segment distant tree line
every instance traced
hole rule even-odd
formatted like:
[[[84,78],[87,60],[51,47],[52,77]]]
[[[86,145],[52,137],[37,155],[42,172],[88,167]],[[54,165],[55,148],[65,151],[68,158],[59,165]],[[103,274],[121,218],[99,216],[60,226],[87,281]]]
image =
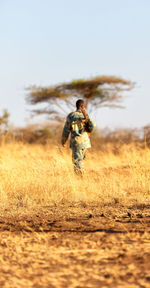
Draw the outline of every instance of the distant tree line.
[[[49,125],[29,125],[23,128],[20,127],[16,128],[12,128],[6,125],[7,129],[2,132],[2,128],[0,124],[0,144],[5,143],[18,142],[32,144],[53,145],[60,146],[60,141],[62,130],[62,124],[55,124],[50,123]],[[112,130],[107,128],[103,129],[96,129],[91,135],[92,145],[93,149],[105,150],[110,148],[110,144],[115,154],[121,146],[125,144],[130,144],[139,145],[144,148],[146,147],[150,147],[150,125],[148,125],[143,128],[139,129],[118,129]]]

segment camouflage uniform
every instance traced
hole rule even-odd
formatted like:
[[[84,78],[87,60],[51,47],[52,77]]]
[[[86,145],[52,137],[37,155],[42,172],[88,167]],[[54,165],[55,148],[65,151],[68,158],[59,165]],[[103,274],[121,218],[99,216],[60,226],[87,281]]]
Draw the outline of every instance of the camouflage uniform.
[[[91,147],[90,139],[89,138],[88,134],[85,130],[85,127],[87,123],[89,128],[91,132],[92,131],[94,127],[94,125],[89,116],[87,115],[86,119],[85,119],[81,110],[77,110],[77,111],[70,113],[67,117],[65,125],[63,130],[62,137],[62,144],[63,146],[66,142],[68,138],[70,133],[71,133],[70,147],[72,150],[72,158],[74,165],[74,169],[76,173],[82,173],[84,167],[83,166],[83,160],[85,159],[85,155],[86,149]]]

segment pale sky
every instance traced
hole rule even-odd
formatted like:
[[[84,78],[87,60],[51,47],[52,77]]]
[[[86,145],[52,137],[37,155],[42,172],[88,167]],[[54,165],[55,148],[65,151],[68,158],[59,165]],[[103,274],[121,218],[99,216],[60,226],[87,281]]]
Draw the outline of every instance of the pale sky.
[[[0,0],[0,114],[2,113],[2,109],[7,108],[11,115],[11,122],[17,125],[23,125],[29,116],[27,111],[29,107],[25,102],[25,87],[35,84],[44,86],[80,78],[85,78],[94,77],[98,75],[110,75],[119,76],[137,83],[136,89],[131,92],[124,102],[126,109],[122,110],[117,109],[111,110],[107,108],[99,110],[95,118],[97,125],[101,128],[107,126],[111,128],[122,127],[140,127],[150,124],[149,110],[150,102],[149,92],[150,62],[150,0],[97,0]]]

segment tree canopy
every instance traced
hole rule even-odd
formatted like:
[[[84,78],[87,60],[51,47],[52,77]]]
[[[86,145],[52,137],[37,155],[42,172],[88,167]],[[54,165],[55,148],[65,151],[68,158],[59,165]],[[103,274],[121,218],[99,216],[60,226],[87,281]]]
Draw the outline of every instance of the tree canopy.
[[[27,88],[28,92],[26,97],[27,103],[33,105],[42,103],[47,105],[41,108],[35,109],[32,111],[36,114],[48,114],[51,119],[59,119],[63,117],[63,112],[66,116],[68,109],[75,110],[75,101],[81,97],[85,102],[86,107],[92,112],[94,110],[102,107],[119,108],[123,107],[121,104],[124,98],[124,92],[129,91],[134,87],[135,83],[125,79],[113,76],[98,76],[98,77],[87,79],[80,79],[74,80],[68,83],[64,83],[52,86],[46,87],[42,87],[32,86]]]

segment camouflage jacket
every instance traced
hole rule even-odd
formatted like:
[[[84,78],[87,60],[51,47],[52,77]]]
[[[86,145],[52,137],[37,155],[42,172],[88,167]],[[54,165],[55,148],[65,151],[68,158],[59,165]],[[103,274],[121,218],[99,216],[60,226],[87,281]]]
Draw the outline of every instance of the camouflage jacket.
[[[62,137],[62,145],[65,144],[68,138],[70,133],[71,133],[70,147],[73,148],[77,145],[79,149],[88,148],[92,147],[91,146],[90,140],[88,134],[85,130],[85,126],[87,122],[90,129],[90,131],[92,131],[94,127],[94,123],[93,123],[87,113],[86,121],[81,110],[77,110],[77,111],[70,113],[67,117],[65,125],[63,130]]]

